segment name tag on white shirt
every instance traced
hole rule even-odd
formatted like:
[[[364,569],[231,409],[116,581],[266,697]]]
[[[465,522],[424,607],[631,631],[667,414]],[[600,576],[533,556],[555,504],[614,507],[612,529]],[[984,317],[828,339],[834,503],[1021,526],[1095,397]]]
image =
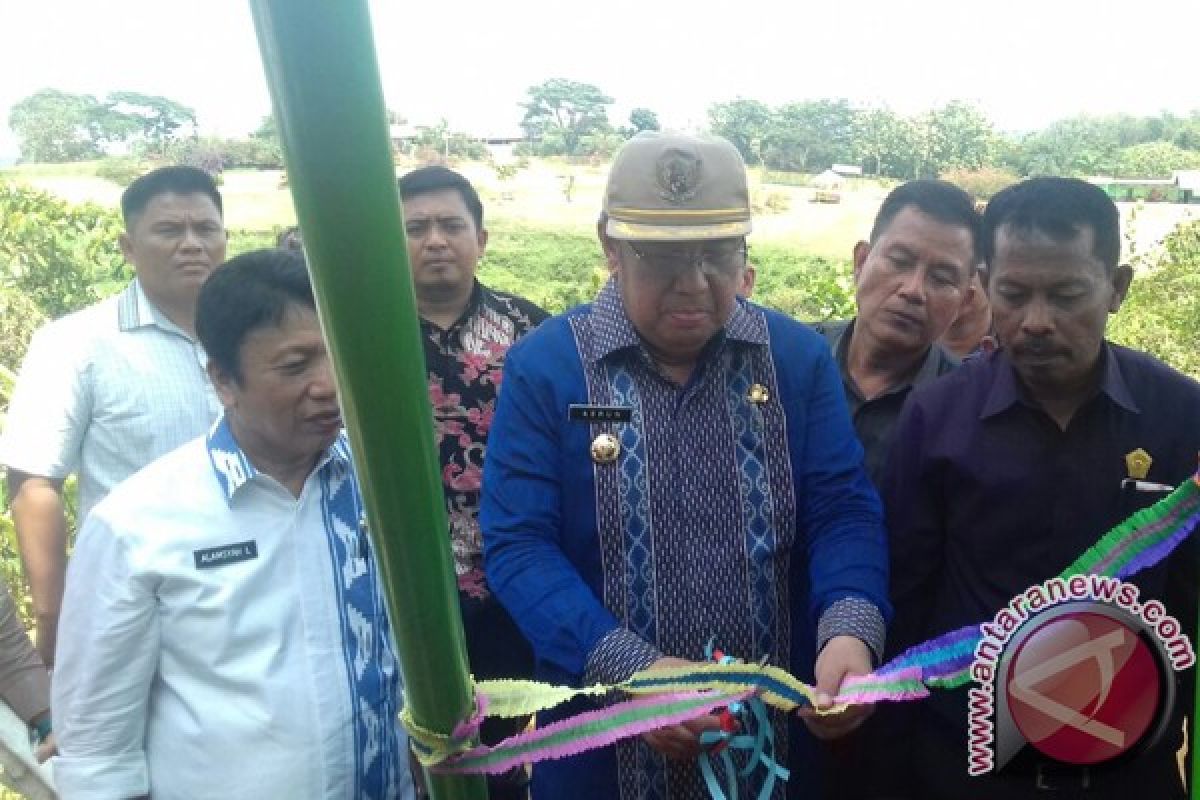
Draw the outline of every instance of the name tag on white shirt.
[[[258,557],[258,553],[256,541],[252,540],[194,551],[195,565],[197,569],[212,568],[253,559]]]

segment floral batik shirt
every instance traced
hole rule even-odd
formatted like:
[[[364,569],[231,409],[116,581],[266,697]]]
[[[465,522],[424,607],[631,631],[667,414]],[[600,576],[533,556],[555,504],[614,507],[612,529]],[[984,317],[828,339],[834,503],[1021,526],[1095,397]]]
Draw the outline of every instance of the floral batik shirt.
[[[432,403],[442,471],[442,480],[459,593],[465,606],[488,601],[490,594],[485,582],[482,561],[482,542],[478,520],[482,471],[488,433],[501,383],[504,360],[510,345],[549,316],[546,312],[523,298],[490,289],[477,282],[465,313],[447,330],[422,319],[421,323],[429,389]]]

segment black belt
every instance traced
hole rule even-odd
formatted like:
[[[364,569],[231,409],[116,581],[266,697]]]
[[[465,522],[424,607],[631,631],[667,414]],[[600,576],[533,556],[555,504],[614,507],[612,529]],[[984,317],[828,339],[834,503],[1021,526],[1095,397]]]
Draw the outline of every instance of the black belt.
[[[1088,766],[1069,765],[1052,762],[1039,762],[1034,766],[1033,777],[1035,788],[1042,791],[1080,790],[1087,791],[1092,787],[1092,771]]]

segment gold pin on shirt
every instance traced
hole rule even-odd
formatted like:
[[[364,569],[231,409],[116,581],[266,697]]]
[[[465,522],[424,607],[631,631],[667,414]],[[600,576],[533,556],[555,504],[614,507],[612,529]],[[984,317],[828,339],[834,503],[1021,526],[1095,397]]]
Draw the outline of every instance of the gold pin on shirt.
[[[1125,461],[1129,477],[1138,480],[1143,480],[1147,478],[1153,459],[1148,452],[1141,448],[1138,448],[1125,455]]]
[[[769,392],[766,387],[758,383],[754,383],[750,387],[746,398],[753,404],[757,406],[761,406],[767,403],[770,397]]]
[[[614,434],[604,433],[595,437],[590,448],[592,460],[597,464],[608,464],[616,461],[620,452],[620,443]]]

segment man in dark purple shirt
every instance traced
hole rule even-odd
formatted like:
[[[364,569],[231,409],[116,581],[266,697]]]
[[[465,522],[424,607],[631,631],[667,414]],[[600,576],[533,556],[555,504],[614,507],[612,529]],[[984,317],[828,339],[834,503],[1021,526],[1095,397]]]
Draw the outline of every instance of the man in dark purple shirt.
[[[896,620],[889,649],[894,652],[942,632],[987,620],[1027,587],[1056,575],[1114,525],[1166,495],[1154,486],[1173,487],[1193,474],[1200,445],[1200,385],[1149,356],[1105,341],[1106,316],[1117,311],[1133,278],[1129,266],[1118,265],[1120,243],[1118,210],[1100,189],[1074,179],[1037,178],[1005,190],[991,201],[984,216],[987,281],[1000,349],[913,393],[898,424],[883,489],[889,525]],[[1146,752],[1119,765],[1075,767],[1053,763],[1028,746],[1000,772],[973,779],[967,775],[966,689],[939,693],[912,709],[903,737],[915,748],[904,760],[914,774],[902,778],[889,775],[886,795],[918,798],[1129,797],[1184,797],[1175,762],[1186,691],[1179,691],[1167,733]],[[1165,563],[1135,577],[1144,597],[1160,598],[1188,631],[1195,631],[1195,551],[1190,542]],[[1149,470],[1137,476],[1127,457],[1140,450],[1149,456]]]

